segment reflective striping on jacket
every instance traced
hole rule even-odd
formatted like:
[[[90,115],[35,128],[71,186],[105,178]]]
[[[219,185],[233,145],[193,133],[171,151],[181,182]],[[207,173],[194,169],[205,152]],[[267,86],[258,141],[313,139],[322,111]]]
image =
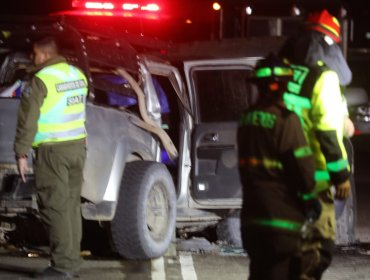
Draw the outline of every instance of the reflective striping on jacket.
[[[60,132],[65,131],[67,134],[68,132],[65,128],[66,123],[68,124],[69,128],[69,130],[71,130],[79,128],[84,127],[84,123],[85,123],[84,119],[78,119],[76,120],[71,120],[67,122],[62,122],[56,123],[58,122],[52,123],[40,123],[38,126],[38,131],[43,132],[56,132],[56,131]]]
[[[280,219],[273,219],[269,220],[265,219],[254,219],[256,220],[252,220],[247,224],[254,225],[263,226],[267,227],[284,229],[287,230],[291,231],[295,231],[297,232],[301,230],[302,224],[293,221]]]
[[[283,76],[292,76],[293,74],[293,72],[291,68],[285,67],[266,67],[256,70],[255,77],[259,78],[263,78],[267,77],[276,76],[280,77]]]
[[[292,65],[293,71],[294,69],[293,81],[288,82],[287,89],[288,91],[284,93],[283,98],[284,102],[289,110],[294,111],[300,118],[302,123],[304,123],[303,116],[304,110],[308,111],[312,107],[311,103],[311,99],[305,95],[301,94],[302,92],[302,88],[303,84],[310,72],[309,68],[304,66],[296,65]]]
[[[297,194],[301,197],[302,200],[307,201],[312,199],[317,198],[317,193],[315,192],[311,192],[313,193],[301,193]]]
[[[330,176],[328,171],[322,170],[316,170],[315,173],[315,181],[326,181],[330,180]]]
[[[346,170],[348,166],[348,160],[344,159],[339,160],[334,162],[331,162],[327,163],[327,167],[330,173],[331,172],[339,172],[343,170]]]
[[[85,133],[85,129],[83,128],[75,128],[77,129],[72,129],[67,132],[64,131],[60,132],[50,132],[48,135],[54,139],[65,139],[62,141],[70,140],[79,139],[74,137],[77,135],[81,135]]]
[[[297,158],[301,158],[305,157],[310,156],[312,155],[312,151],[310,147],[309,146],[305,146],[294,150],[294,156]]]
[[[83,73],[77,68],[64,62],[42,68],[35,76],[39,78],[45,85],[47,90],[47,94],[40,109],[40,116],[38,122],[38,130],[34,140],[33,144],[34,148],[43,143],[54,142],[61,142],[71,140],[81,139],[86,137],[85,124],[85,110],[87,91],[87,80]]]
[[[294,81],[298,83],[301,86],[306,79],[310,71],[311,70],[307,67],[302,65],[295,65],[295,64],[290,66],[293,68],[294,74]],[[301,93],[299,92],[301,91],[297,92],[295,93],[297,94]]]
[[[265,158],[261,159],[255,158],[256,157],[252,157],[248,158],[241,158],[240,161],[240,166],[245,166],[247,165],[251,167],[263,167],[267,169],[277,169],[282,170],[283,168],[283,164],[279,161]]]
[[[293,111],[300,117],[301,121],[302,123],[303,121],[303,116],[304,110],[308,110],[311,109],[311,102],[309,98],[286,92],[285,92],[283,96],[283,100],[289,110]]]
[[[291,65],[291,66],[293,69],[294,73],[293,77],[293,81],[290,81],[287,86],[288,86],[288,91],[294,94],[298,94],[297,95],[301,93],[303,83],[307,77],[310,71],[308,67],[297,65]]]
[[[302,199],[306,201],[311,199],[316,198],[319,193],[327,190],[331,187],[330,179],[330,175],[328,171],[326,170],[316,170],[314,175],[315,183],[316,181],[315,189],[313,192],[309,193],[299,193],[299,195]]]
[[[324,170],[316,170],[314,176],[314,178],[316,182],[315,190],[313,192],[309,193],[299,193],[299,195],[302,199],[306,201],[317,197],[318,193],[328,190],[331,186],[330,179],[330,175],[328,171]]]

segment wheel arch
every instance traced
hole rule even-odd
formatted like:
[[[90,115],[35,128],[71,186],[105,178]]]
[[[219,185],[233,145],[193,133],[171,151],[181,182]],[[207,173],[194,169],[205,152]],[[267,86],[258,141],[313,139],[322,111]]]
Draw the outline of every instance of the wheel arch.
[[[114,153],[114,157],[107,178],[103,178],[103,187],[92,180],[86,181],[84,183],[84,187],[82,193],[82,197],[87,200],[82,205],[82,215],[86,220],[109,221],[113,220],[116,210],[118,197],[125,168],[128,162],[154,160],[154,155],[150,150],[146,144],[137,142],[133,145],[130,144],[131,141],[121,141],[117,146]],[[95,171],[97,170],[90,170],[90,174]],[[85,174],[85,178],[89,175]],[[95,177],[97,174],[93,174]]]

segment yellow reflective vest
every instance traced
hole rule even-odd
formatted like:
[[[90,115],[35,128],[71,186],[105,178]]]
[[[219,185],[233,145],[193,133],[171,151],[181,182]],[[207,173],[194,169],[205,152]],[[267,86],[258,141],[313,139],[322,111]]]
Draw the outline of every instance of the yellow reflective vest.
[[[315,160],[316,171],[315,175],[316,183],[316,192],[320,192],[330,187],[331,183],[336,184],[341,183],[348,179],[349,175],[349,166],[346,151],[343,142],[343,100],[338,77],[336,73],[321,65],[316,67],[308,68],[304,66],[293,65],[294,73],[294,81],[288,84],[288,92],[284,95],[284,100],[288,108],[296,112],[300,117],[307,141],[312,150]]]
[[[82,139],[86,137],[85,122],[85,112],[86,100],[88,89],[87,84],[87,80],[84,74],[77,68],[64,62],[62,62],[45,67],[35,74],[45,85],[47,90],[47,94],[40,109],[40,115],[37,123],[38,127],[32,146],[36,147],[43,143],[58,142],[62,142],[72,140]]]

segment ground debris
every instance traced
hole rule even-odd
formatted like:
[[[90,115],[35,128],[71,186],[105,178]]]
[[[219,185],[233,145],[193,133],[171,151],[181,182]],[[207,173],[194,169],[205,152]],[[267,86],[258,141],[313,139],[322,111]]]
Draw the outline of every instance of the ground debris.
[[[237,247],[228,245],[222,245],[220,249],[220,255],[223,256],[248,256],[247,252],[242,248],[241,247]]]
[[[218,253],[220,248],[216,245],[210,242],[206,239],[204,238],[194,237],[190,239],[181,239],[176,242],[178,252],[179,251],[184,251],[197,252]]]
[[[344,246],[336,246],[335,251],[337,253],[340,255],[357,255],[370,256],[370,243],[357,243],[353,244]]]

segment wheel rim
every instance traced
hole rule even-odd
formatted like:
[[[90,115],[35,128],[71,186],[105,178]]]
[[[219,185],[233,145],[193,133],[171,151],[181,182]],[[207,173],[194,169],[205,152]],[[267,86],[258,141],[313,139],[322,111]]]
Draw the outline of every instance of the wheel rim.
[[[151,189],[148,196],[147,210],[146,215],[147,227],[150,235],[153,239],[158,241],[163,239],[167,232],[168,226],[170,208],[166,193],[167,193],[164,185],[157,182]]]

